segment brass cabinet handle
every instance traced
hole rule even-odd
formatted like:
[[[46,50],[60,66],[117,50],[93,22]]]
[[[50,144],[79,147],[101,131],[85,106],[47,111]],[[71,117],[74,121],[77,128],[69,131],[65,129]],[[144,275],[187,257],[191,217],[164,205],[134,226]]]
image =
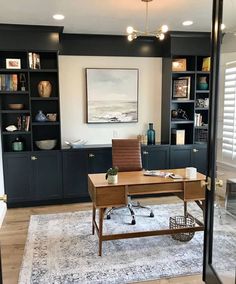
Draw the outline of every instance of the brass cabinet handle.
[[[150,153],[147,151],[143,151],[144,156],[145,155],[148,155]]]
[[[199,150],[194,148],[193,151],[195,153],[199,151]]]
[[[37,160],[37,157],[35,156],[31,156],[31,160],[33,161]]]
[[[216,179],[215,184],[215,185],[219,187],[223,187],[223,180],[219,179]]]
[[[91,158],[95,157],[95,155],[91,153],[89,153],[89,158]]]
[[[0,200],[4,201],[6,204],[7,200],[7,195],[5,193],[4,195],[0,195]]]
[[[207,177],[207,181],[202,180],[201,183],[201,187],[205,187],[205,185],[210,192],[211,188],[211,178],[209,177]],[[215,182],[215,186],[222,187],[223,187],[223,180],[219,179],[216,179]]]

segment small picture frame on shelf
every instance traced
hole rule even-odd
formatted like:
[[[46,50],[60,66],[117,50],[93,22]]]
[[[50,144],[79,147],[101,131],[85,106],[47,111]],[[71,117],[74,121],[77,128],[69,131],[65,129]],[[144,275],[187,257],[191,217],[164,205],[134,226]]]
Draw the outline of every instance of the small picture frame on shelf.
[[[21,59],[11,58],[6,58],[6,69],[21,69]]]
[[[177,100],[189,100],[190,94],[190,85],[191,77],[178,77],[180,78],[173,79],[173,88],[172,99]]]
[[[175,72],[182,71],[186,71],[186,59],[184,58],[180,58],[182,59],[173,59],[172,62],[172,71]]]

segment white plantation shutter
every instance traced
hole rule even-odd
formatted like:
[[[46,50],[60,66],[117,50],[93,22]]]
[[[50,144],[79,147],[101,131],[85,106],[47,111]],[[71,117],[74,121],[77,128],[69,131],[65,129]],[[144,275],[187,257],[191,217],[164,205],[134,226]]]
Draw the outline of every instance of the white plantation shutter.
[[[223,142],[222,146],[223,158],[236,162],[236,62],[226,64],[225,74],[224,97],[224,105],[223,126]]]

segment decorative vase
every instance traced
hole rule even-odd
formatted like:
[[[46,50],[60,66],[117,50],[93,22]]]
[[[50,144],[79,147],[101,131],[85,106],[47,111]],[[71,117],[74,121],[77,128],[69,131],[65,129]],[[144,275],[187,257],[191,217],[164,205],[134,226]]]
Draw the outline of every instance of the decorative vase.
[[[38,85],[38,92],[40,97],[50,97],[52,90],[52,86],[50,82],[48,81],[40,81]]]
[[[44,122],[48,120],[47,118],[42,111],[43,110],[39,110],[36,116],[35,117],[35,121],[40,122]]]
[[[12,150],[15,151],[23,151],[24,149],[24,145],[22,139],[21,141],[19,137],[17,137],[12,143]]]
[[[153,128],[153,123],[149,123],[149,128],[147,132],[147,144],[150,145],[155,145],[155,130]]]
[[[207,90],[208,88],[207,77],[205,76],[203,77],[199,77],[198,80],[198,85],[197,83],[198,90]]]
[[[108,184],[117,184],[118,182],[118,175],[108,175],[107,180],[108,180]]]

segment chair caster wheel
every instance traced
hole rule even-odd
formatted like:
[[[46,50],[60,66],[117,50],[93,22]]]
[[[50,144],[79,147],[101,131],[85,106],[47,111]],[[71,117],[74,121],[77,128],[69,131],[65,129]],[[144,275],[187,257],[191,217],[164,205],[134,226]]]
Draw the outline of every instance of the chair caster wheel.
[[[111,216],[109,215],[107,215],[107,220],[110,220],[111,218]]]
[[[150,214],[150,217],[154,217],[154,213],[152,211]]]
[[[136,223],[137,222],[133,219],[131,223],[131,225],[135,225]]]

